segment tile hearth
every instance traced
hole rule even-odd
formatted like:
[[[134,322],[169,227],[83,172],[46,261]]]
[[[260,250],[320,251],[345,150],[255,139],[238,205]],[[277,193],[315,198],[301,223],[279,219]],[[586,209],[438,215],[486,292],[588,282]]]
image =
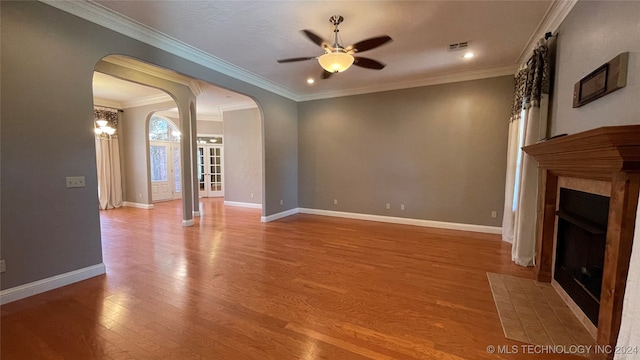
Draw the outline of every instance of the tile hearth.
[[[487,273],[496,306],[506,338],[534,345],[544,345],[567,346],[580,345],[595,346],[595,340],[577,318],[551,285],[547,283],[541,283],[534,280],[493,273]],[[590,354],[580,354],[586,356]]]

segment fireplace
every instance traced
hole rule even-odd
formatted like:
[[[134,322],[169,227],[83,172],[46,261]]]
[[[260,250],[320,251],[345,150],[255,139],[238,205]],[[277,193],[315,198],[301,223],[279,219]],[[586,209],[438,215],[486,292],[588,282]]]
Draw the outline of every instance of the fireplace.
[[[590,228],[589,235],[581,234],[580,238],[593,237],[586,242],[599,243],[593,247],[602,247],[601,240],[603,231],[605,240],[599,296],[597,286],[583,284],[588,296],[592,295],[599,304],[597,315],[588,316],[596,325],[596,341],[598,345],[614,349],[620,327],[624,295],[635,228],[636,213],[640,191],[640,125],[604,127],[553,139],[524,147],[524,151],[537,160],[542,171],[538,206],[536,252],[536,279],[542,282],[551,282],[555,274],[554,250],[556,234],[564,236],[566,232],[585,231],[566,228],[568,223],[573,224],[577,222]],[[571,210],[558,207],[560,198],[566,193],[562,188],[582,189],[565,185],[569,183],[587,183],[598,191],[585,191],[609,197],[606,226],[592,226],[591,214],[577,220]],[[561,261],[576,267],[579,272],[567,270],[568,276],[580,278],[583,271],[590,279],[591,285],[598,282],[597,259],[589,253],[592,257],[581,265],[576,261],[559,255]],[[613,354],[598,353],[595,357],[613,359]],[[593,215],[600,218],[604,215]]]
[[[558,283],[592,323],[597,327],[600,303],[609,207],[609,198],[604,196],[566,188],[560,188],[559,193],[556,247],[554,278]]]

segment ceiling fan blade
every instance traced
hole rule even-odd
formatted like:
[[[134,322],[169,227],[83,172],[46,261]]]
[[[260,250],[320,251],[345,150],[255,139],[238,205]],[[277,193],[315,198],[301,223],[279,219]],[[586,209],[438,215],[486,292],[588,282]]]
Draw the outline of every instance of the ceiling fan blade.
[[[383,69],[386,65],[378,61],[368,58],[358,57],[354,57],[354,61],[353,65],[359,66],[365,68],[377,70],[379,70]]]
[[[317,45],[321,47],[324,47],[325,44],[327,44],[327,42],[319,36],[311,31],[309,30],[302,30],[303,33],[313,42]]]
[[[367,39],[356,43],[346,48],[347,51],[362,52],[370,50],[380,46],[392,40],[392,38],[386,35],[376,37]]]
[[[278,63],[285,63],[303,61],[316,59],[316,57],[298,57],[296,58],[290,58],[277,60]]]
[[[321,77],[323,79],[328,79],[332,75],[334,74],[325,70],[323,70]]]

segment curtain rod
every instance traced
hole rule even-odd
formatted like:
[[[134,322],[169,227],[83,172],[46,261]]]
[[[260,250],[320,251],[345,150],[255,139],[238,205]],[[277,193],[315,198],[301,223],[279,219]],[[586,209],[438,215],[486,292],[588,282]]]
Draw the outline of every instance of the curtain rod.
[[[94,105],[94,108],[102,108],[106,109],[115,110],[119,112],[123,112],[125,111],[117,108],[116,108],[100,105]]]

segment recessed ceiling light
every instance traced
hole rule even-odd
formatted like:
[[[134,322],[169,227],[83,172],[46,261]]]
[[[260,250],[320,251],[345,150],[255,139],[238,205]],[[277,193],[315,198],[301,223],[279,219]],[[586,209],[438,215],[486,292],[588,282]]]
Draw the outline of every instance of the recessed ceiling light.
[[[469,59],[474,57],[474,53],[472,52],[468,52],[463,56],[465,59]]]
[[[312,84],[314,84],[315,80],[312,78],[308,78],[307,81],[307,83],[311,85]]]

